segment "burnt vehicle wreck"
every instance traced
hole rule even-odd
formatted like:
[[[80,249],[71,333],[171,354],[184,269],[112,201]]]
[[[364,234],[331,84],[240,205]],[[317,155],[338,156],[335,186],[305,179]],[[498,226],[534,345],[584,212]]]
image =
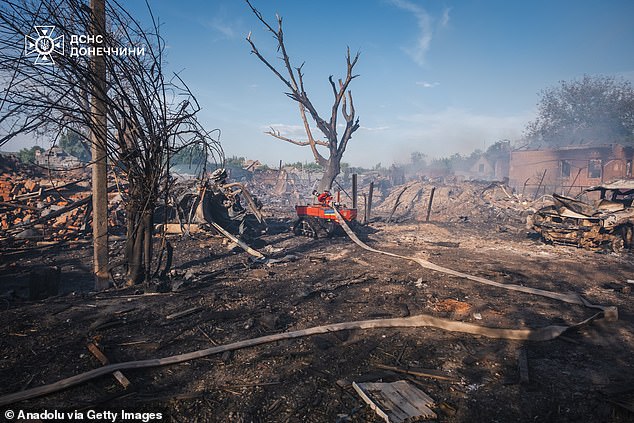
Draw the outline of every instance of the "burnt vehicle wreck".
[[[532,217],[532,227],[546,243],[572,245],[583,248],[594,249],[610,249],[615,252],[620,252],[631,249],[633,244],[634,212],[632,205],[634,198],[634,180],[621,180],[585,189],[576,199],[556,194],[552,195],[553,203],[536,211]]]

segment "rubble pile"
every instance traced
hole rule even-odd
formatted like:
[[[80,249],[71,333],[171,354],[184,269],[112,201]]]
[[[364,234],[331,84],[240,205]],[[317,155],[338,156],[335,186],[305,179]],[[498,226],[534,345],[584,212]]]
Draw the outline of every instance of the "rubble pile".
[[[510,188],[499,182],[488,182],[472,181],[437,184],[426,182],[417,181],[394,187],[384,200],[374,208],[373,215],[396,222],[411,220],[421,221],[426,219],[427,210],[432,189],[435,188],[430,217],[431,221],[450,222],[493,222],[497,223],[512,222],[525,222],[527,216],[532,210],[530,202],[524,201],[512,192]]]
[[[6,173],[0,175],[0,243],[23,242],[54,242],[81,238],[90,233],[90,213],[86,213],[91,205],[91,195],[88,174],[82,171],[60,172],[49,175]],[[113,209],[110,214],[109,225],[114,227],[123,223],[120,209],[120,195],[116,192],[108,195]]]
[[[320,175],[312,173],[308,171],[303,171],[288,167],[278,170],[269,169],[265,170],[257,171],[248,182],[249,191],[263,202],[268,208],[292,210],[295,205],[308,203],[313,201],[311,193],[319,179]]]

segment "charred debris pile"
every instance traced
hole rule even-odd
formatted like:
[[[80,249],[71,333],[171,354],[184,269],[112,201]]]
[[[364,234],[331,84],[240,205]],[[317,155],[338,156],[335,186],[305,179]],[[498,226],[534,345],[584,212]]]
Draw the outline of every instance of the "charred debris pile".
[[[534,202],[523,199],[502,182],[441,180],[419,180],[393,186],[391,179],[377,174],[359,175],[357,202],[359,220],[366,224],[366,218],[391,223],[428,220],[439,223],[483,223],[523,225],[529,215],[542,205],[542,201]],[[91,229],[91,205],[90,176],[87,171],[53,172],[31,167],[16,169],[6,165],[0,177],[0,243],[7,247],[50,245],[62,241],[76,241],[89,242]],[[262,217],[293,219],[294,206],[314,202],[311,193],[321,175],[292,168],[274,169],[239,169],[230,172],[233,180],[245,187],[248,193],[264,205],[261,211]],[[163,204],[155,214],[155,223],[196,223],[192,209],[203,185],[201,180],[176,176],[167,210]],[[116,237],[125,234],[125,202],[128,195],[127,184],[113,173],[109,174],[109,232]],[[352,190],[350,174],[332,187],[336,197],[343,205],[352,206]]]
[[[383,201],[378,204],[374,211],[376,217],[391,222],[422,221],[444,222],[449,223],[460,222],[510,224],[523,224],[526,220],[526,216],[534,211],[533,201],[528,201],[513,193],[512,189],[502,182],[478,181],[449,181],[413,181],[392,188]]]

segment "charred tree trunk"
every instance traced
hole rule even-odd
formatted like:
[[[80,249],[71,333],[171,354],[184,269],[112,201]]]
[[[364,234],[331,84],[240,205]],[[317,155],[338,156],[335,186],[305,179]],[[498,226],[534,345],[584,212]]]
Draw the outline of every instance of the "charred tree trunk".
[[[130,286],[140,283],[142,279],[144,270],[143,261],[143,252],[145,227],[142,223],[140,212],[136,208],[136,204],[131,204],[128,208],[128,212],[127,235],[125,253],[125,259],[127,266],[126,285]]]
[[[152,211],[132,210],[135,206],[128,208],[129,217],[127,227],[127,237],[125,251],[125,260],[128,265],[126,280],[126,284],[130,286],[149,281],[152,276],[152,269],[151,269],[153,249],[152,241],[153,231],[153,215]]]
[[[152,213],[161,196],[167,199],[170,188],[170,158],[182,151],[203,149],[206,163],[210,161],[224,162],[224,154],[218,141],[211,138],[212,133],[201,126],[197,119],[200,106],[180,76],[169,77],[163,68],[166,43],[160,33],[160,27],[148,5],[149,21],[140,22],[129,12],[118,1],[88,0],[2,0],[0,6],[0,73],[3,77],[0,117],[0,145],[20,134],[50,134],[53,140],[55,131],[72,131],[101,152],[92,158],[102,165],[103,175],[93,178],[94,185],[101,179],[104,199],[106,186],[105,169],[106,160],[111,163],[121,182],[129,184],[129,195],[125,197],[127,217],[127,239],[124,251],[128,284],[135,284],[152,277],[153,256],[152,233]],[[55,48],[46,55],[52,66],[43,66],[36,60],[24,60],[25,56],[40,52],[34,45],[17,48],[37,33],[49,40],[72,36],[90,31],[93,41],[85,43],[104,51],[121,51],[135,45],[143,46],[144,54],[105,54],[98,57],[64,54]],[[94,230],[96,271],[102,280],[108,283],[107,248],[100,248],[98,244],[107,247],[107,221],[98,217],[97,203],[103,203],[95,196],[94,220],[96,229],[100,220],[103,231]],[[50,25],[51,33],[41,33],[32,25],[39,23]],[[87,7],[88,3],[101,5],[100,11]],[[95,69],[92,59],[99,59],[99,73]],[[95,129],[93,137],[85,128]],[[167,248],[165,241],[159,248]],[[105,253],[105,260],[97,259]]]
[[[289,90],[286,95],[298,103],[301,117],[307,137],[307,141],[300,141],[286,137],[272,127],[268,134],[287,142],[301,146],[309,146],[317,164],[324,166],[324,175],[318,187],[319,191],[330,190],[336,177],[340,172],[340,163],[349,141],[354,133],[359,127],[359,120],[356,116],[352,93],[349,89],[350,82],[359,75],[352,74],[359,57],[359,52],[352,57],[348,48],[346,58],[346,77],[336,80],[330,75],[328,79],[333,96],[333,103],[327,115],[320,115],[309,98],[304,85],[302,66],[296,67],[292,65],[284,43],[284,37],[281,17],[277,15],[277,29],[265,20],[261,13],[251,5],[250,0],[245,1],[259,20],[276,39],[283,66],[278,68],[266,59],[260,52],[251,38],[251,32],[246,39],[251,47],[251,52],[272,72],[277,76]],[[323,134],[325,139],[314,139],[307,115],[311,118],[318,130]],[[342,133],[338,134],[340,127],[338,120],[341,116],[345,121],[345,126]],[[319,152],[321,148],[326,148],[328,152],[327,158]]]
[[[324,168],[324,173],[321,179],[317,189],[320,192],[326,191],[330,191],[334,182],[335,178],[339,175],[340,171],[340,162],[341,158],[332,156],[327,162]]]
[[[145,211],[143,215],[143,222],[144,231],[143,235],[144,253],[143,255],[145,268],[145,283],[149,282],[152,276],[152,272],[151,268],[152,262],[152,253],[153,247],[152,243],[153,231],[153,206]]]
[[[145,280],[146,282],[150,280],[152,275],[151,266],[153,249],[152,246],[154,200],[147,203],[141,203],[139,199],[147,198],[148,194],[142,192],[145,184],[138,181],[134,182],[130,181],[130,193],[131,199],[127,206],[127,237],[125,251],[125,260],[128,265],[126,279],[126,285],[135,285]],[[151,196],[150,200],[155,198]]]

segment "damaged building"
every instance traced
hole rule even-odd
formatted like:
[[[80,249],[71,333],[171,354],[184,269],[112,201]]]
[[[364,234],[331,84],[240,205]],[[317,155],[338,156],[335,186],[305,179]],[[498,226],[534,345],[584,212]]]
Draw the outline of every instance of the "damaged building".
[[[576,195],[588,187],[594,186],[617,179],[632,178],[632,162],[634,158],[634,148],[618,144],[588,145],[572,145],[555,148],[533,149],[520,149],[511,152],[509,174],[510,185],[518,192],[528,195],[549,194],[555,192],[567,195]]]
[[[76,157],[69,154],[60,147],[55,146],[44,152],[40,150],[36,150],[35,155],[35,164],[47,168],[54,170],[65,170],[78,168],[82,166],[82,162]]]

